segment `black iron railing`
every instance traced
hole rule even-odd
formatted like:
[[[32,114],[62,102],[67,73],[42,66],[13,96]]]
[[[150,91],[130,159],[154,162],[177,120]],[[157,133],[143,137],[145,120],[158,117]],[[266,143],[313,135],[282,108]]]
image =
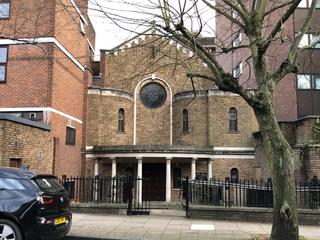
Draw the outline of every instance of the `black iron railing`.
[[[150,200],[144,199],[143,195],[147,193],[145,189],[142,193],[142,186],[147,189],[151,189],[150,179],[142,178],[135,178],[131,176],[121,177],[115,177],[98,176],[94,177],[62,177],[61,182],[68,192],[71,201],[78,203],[84,203],[103,204],[108,203],[127,204],[127,211],[128,215],[137,214],[150,214]]]
[[[239,180],[234,182],[227,178],[224,181],[213,179],[209,181],[195,180],[189,180],[187,176],[182,182],[183,199],[185,200],[186,208],[191,204],[206,205],[230,207],[257,207],[272,208],[273,204],[273,191],[271,179],[267,181],[247,180]],[[311,181],[301,182],[296,181],[296,202],[298,208],[307,209],[320,209],[320,180],[314,177]]]

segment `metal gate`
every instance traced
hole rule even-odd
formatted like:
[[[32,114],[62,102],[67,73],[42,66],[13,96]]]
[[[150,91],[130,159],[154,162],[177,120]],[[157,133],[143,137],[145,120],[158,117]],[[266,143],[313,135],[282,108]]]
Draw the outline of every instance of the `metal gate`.
[[[130,176],[129,175],[128,180],[127,190],[128,202],[127,215],[149,215],[150,213],[150,200],[146,199],[145,198],[145,194],[148,189],[151,189],[151,182],[149,178],[134,178]],[[142,189],[145,188],[144,190]]]

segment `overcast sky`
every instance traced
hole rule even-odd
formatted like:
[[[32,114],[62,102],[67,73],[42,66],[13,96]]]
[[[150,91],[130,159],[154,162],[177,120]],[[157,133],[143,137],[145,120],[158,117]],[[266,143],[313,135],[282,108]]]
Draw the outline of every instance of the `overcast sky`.
[[[146,27],[138,26],[146,19],[150,21],[155,19],[154,13],[160,13],[154,8],[158,5],[158,0],[128,0],[127,2],[123,0],[89,0],[89,15],[96,32],[96,49],[110,49],[120,44],[124,41],[136,35],[136,32],[142,32]],[[206,25],[202,34],[204,36],[213,36],[215,22],[214,21],[214,12],[203,5],[200,4],[199,8],[202,15],[201,15]],[[197,28],[197,23],[196,19],[189,20],[189,26],[195,29]],[[169,1],[169,3],[175,4],[178,10],[178,0]],[[185,1],[188,5],[194,1],[186,0],[180,0],[180,2]]]

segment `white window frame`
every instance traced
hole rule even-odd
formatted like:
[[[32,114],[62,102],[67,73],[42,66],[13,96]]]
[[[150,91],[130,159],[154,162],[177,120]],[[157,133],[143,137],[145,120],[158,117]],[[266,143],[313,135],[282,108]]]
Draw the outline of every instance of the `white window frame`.
[[[237,47],[240,46],[242,39],[242,34],[243,33],[239,32],[238,33],[234,40],[233,41],[233,45],[232,43],[233,47]]]
[[[235,78],[239,78],[241,76],[242,72],[242,62],[239,63],[234,67],[233,72],[233,77]]]
[[[81,17],[80,20],[79,25],[80,29],[80,33],[84,35],[85,35],[85,28],[84,24],[85,24],[82,19]]]

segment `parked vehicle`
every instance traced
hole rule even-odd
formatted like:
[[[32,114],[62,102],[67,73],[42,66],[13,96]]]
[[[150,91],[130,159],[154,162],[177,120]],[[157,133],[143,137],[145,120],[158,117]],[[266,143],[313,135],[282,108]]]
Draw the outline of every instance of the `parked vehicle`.
[[[70,231],[72,220],[72,215],[69,206],[69,198],[67,192],[59,183],[55,177],[51,175],[38,175],[32,172],[13,168],[1,168],[0,169],[0,239],[16,240],[55,239],[63,238]]]

